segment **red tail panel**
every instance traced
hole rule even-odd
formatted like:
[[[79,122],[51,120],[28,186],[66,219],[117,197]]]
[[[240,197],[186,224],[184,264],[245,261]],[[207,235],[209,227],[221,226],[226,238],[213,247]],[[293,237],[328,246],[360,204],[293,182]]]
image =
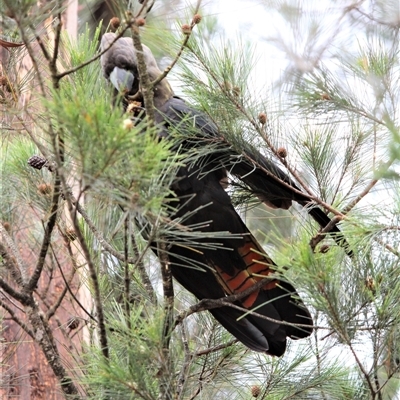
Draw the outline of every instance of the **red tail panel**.
[[[274,264],[268,257],[252,235],[248,234],[245,239],[245,243],[242,247],[238,248],[238,252],[242,257],[246,265],[246,269],[235,268],[233,276],[222,270],[219,266],[215,266],[215,271],[217,279],[223,287],[227,295],[236,294],[240,293],[252,287],[254,284],[267,277],[274,272],[273,268]],[[257,299],[260,290],[257,290],[241,301],[246,308],[251,308]],[[263,290],[269,290],[275,288],[278,282],[277,280],[273,280],[262,287]]]

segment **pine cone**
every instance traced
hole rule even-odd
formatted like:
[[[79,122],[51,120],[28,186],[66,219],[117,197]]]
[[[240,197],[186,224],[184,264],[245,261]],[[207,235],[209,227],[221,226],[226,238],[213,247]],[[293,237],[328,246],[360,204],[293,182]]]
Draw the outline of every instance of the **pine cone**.
[[[256,398],[261,394],[261,390],[260,386],[256,385],[255,385],[251,387],[251,391],[252,397]]]
[[[77,329],[79,327],[80,323],[79,319],[75,317],[71,317],[67,322],[67,328],[69,328],[71,330]]]
[[[28,159],[28,164],[32,167],[36,169],[41,170],[43,166],[45,166],[46,165],[48,161],[43,157],[36,155],[34,155]]]
[[[267,115],[264,113],[260,113],[258,117],[259,122],[263,125],[267,122]]]
[[[277,154],[282,158],[286,158],[287,156],[287,150],[283,147],[281,147],[277,149]]]
[[[43,157],[38,155],[33,155],[35,156],[30,157],[27,162],[28,164],[29,165],[34,168],[40,170],[44,167],[48,168],[49,172],[53,172],[55,168],[55,166],[50,163],[47,159]]]
[[[192,29],[191,29],[190,25],[186,24],[184,24],[181,26],[182,32],[186,35],[190,35]]]
[[[202,18],[201,15],[197,14],[196,13],[193,17],[192,23],[195,24],[196,24],[200,23]]]

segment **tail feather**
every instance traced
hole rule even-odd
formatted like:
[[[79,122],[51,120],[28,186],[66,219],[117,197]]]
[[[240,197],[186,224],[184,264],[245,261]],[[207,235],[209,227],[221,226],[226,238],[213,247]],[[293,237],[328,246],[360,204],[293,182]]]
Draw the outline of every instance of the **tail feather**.
[[[239,319],[242,315],[241,312],[232,308],[223,307],[211,310],[210,311],[212,314],[224,328],[249,348],[254,351],[271,353],[272,350],[268,341],[262,331],[261,331],[246,318]],[[283,346],[281,354],[272,354],[275,355],[282,355],[286,346]]]
[[[311,315],[302,303],[293,286],[282,280],[282,276],[277,276],[274,263],[265,253],[261,246],[249,232],[245,237],[245,243],[237,250],[245,263],[245,269],[236,269],[234,274],[230,275],[220,267],[214,266],[216,278],[224,289],[226,294],[237,294],[246,290],[261,280],[267,278],[272,279],[262,287],[240,301],[241,305],[248,309],[265,316],[276,321],[259,318],[254,315],[249,315],[252,321],[266,336],[270,342],[274,342],[280,336],[278,331],[284,331],[284,336],[289,336],[293,339],[307,337],[312,333],[312,322]],[[279,325],[279,320],[294,324],[308,325],[310,327],[298,327],[290,325]]]
[[[267,207],[288,209],[294,201],[305,207],[312,218],[319,224],[321,228],[325,228],[332,220],[306,195],[294,191],[279,182],[281,180],[295,189],[300,190],[288,176],[267,160],[263,158],[262,166],[269,171],[273,167],[272,171],[276,179],[259,169],[255,169],[246,162],[243,162],[235,165],[231,172],[246,185],[247,185],[251,192],[257,196]],[[349,244],[336,224],[330,228],[329,233],[338,245],[343,248],[348,256],[352,257],[353,253]]]
[[[273,261],[264,253],[260,246],[249,232],[245,237],[245,244],[237,249],[245,264],[245,269],[236,268],[233,276],[217,265],[214,265],[216,278],[224,288],[227,295],[240,293],[250,288],[256,283],[262,279],[269,277],[274,271],[272,268],[274,265]],[[264,287],[254,292],[244,299],[240,300],[246,308],[251,308],[254,304],[261,290],[267,290],[275,288],[278,282],[276,279],[271,278],[271,281],[265,284]]]
[[[265,277],[270,277],[271,281],[245,298],[238,301],[234,304],[250,310],[246,317],[243,312],[228,306],[210,310],[216,319],[234,336],[252,350],[265,352],[271,355],[279,356],[284,353],[286,346],[286,336],[297,339],[309,336],[312,331],[312,317],[299,298],[293,286],[279,278],[274,269],[274,264],[264,252],[252,235],[247,231],[244,244],[237,251],[244,256],[245,264],[244,268],[235,268],[214,264],[212,254],[218,252],[229,253],[232,249],[201,252],[179,248],[172,248],[170,257],[172,273],[177,281],[201,300],[206,298],[215,299],[223,298],[228,295],[241,293]],[[174,257],[174,252],[179,253],[180,258],[183,251],[187,257],[210,266],[201,270],[186,268],[178,265],[179,260]],[[282,324],[281,320],[291,324],[300,324],[304,327]],[[219,256],[214,259],[219,263],[223,258]],[[229,274],[225,271],[234,271]]]
[[[251,234],[238,215],[234,214],[238,219],[243,234],[242,239],[237,239],[238,247],[225,249],[194,251],[194,249],[172,248],[170,252],[170,257],[172,272],[175,278],[185,287],[200,299],[219,299],[229,295],[242,293],[264,278],[271,278],[266,284],[249,295],[234,304],[247,309],[250,313],[246,313],[228,306],[210,310],[216,319],[231,333],[248,347],[256,351],[262,351],[272,355],[279,356],[284,353],[286,346],[286,336],[295,339],[308,337],[312,331],[312,317],[301,301],[293,286],[282,280],[282,276],[276,272],[274,263],[266,254],[262,247]],[[178,259],[173,256],[174,252],[189,259],[196,259],[198,263],[209,265],[203,271],[181,267]],[[303,327],[293,326],[300,323]],[[238,255],[232,258],[232,252]],[[282,321],[290,324],[281,324]]]
[[[187,258],[194,259],[199,263],[205,264],[207,261],[202,253],[179,247],[173,246],[171,249],[170,261],[172,274],[177,281],[199,299],[220,299],[226,296],[224,289],[219,282],[210,268],[204,268],[203,270],[188,268],[179,265],[182,255]],[[247,317],[243,319],[243,312],[227,306],[209,310],[223,327],[245,345],[252,350],[278,356],[282,355],[285,349],[285,340],[275,349],[273,345],[271,346],[264,332]],[[180,255],[177,258],[174,254]]]

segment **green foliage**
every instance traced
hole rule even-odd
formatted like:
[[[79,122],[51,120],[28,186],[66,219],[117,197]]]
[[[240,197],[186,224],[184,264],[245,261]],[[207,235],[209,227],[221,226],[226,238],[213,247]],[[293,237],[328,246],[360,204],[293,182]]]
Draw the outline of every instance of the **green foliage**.
[[[0,159],[0,169],[2,178],[0,182],[0,188],[2,203],[0,214],[0,219],[4,221],[12,222],[13,218],[18,216],[18,210],[22,210],[28,205],[39,210],[48,210],[50,205],[50,195],[52,190],[53,178],[51,174],[45,169],[38,171],[28,166],[27,161],[31,156],[38,153],[37,147],[28,139],[15,137],[11,140],[2,142],[0,152],[5,156]]]
[[[245,217],[286,278],[294,284],[312,312],[316,328],[313,338],[291,343],[286,354],[280,360],[250,352],[224,331],[206,311],[185,318],[166,334],[165,308],[158,262],[149,249],[155,235],[183,246],[199,246],[199,239],[218,252],[219,240],[230,233],[187,232],[169,221],[167,210],[174,205],[170,186],[183,159],[175,154],[177,146],[193,132],[186,119],[173,133],[170,141],[156,139],[157,128],[144,121],[138,122],[123,114],[100,72],[99,59],[80,67],[97,54],[101,26],[94,32],[86,28],[76,41],[62,34],[57,62],[58,73],[72,69],[54,86],[54,77],[46,76],[49,66],[42,55],[35,59],[40,68],[17,78],[20,53],[15,50],[6,69],[9,77],[15,77],[16,96],[0,98],[7,114],[0,163],[1,222],[11,224],[10,237],[23,249],[34,253],[32,268],[37,265],[56,191],[71,191],[85,212],[74,222],[74,202],[62,197],[58,204],[56,230],[48,240],[54,248],[62,238],[62,257],[68,258],[75,270],[93,263],[97,286],[85,270],[79,282],[102,300],[110,357],[106,362],[97,335],[88,329],[91,342],[85,344],[83,354],[74,354],[77,365],[71,367],[82,372],[77,381],[85,398],[161,399],[166,387],[178,399],[250,399],[252,387],[257,386],[263,399],[390,399],[398,395],[400,322],[399,233],[400,198],[398,168],[400,155],[398,26],[387,22],[387,3],[374,1],[376,14],[369,14],[359,5],[341,10],[338,26],[358,32],[340,45],[327,32],[314,13],[295,2],[269,1],[271,14],[276,6],[282,16],[282,32],[291,30],[295,44],[274,42],[287,51],[291,74],[285,75],[278,86],[281,104],[271,104],[274,91],[265,91],[260,76],[255,89],[251,84],[251,72],[256,64],[256,46],[245,41],[215,40],[218,27],[214,17],[206,18],[195,29],[174,72],[180,81],[185,99],[212,119],[223,139],[194,150],[185,161],[190,162],[228,144],[238,150],[256,148],[296,178],[300,177],[299,186],[315,195],[321,206],[341,215],[340,227],[355,254],[351,259],[328,236],[312,250],[310,244],[318,229],[302,209],[259,211],[243,187],[227,190],[237,204],[245,202]],[[151,15],[142,37],[160,59],[167,54],[172,60],[183,39],[179,26],[174,33],[172,20]],[[33,26],[42,24],[50,8],[55,14],[63,8],[56,2],[47,2],[41,15],[31,1],[17,1],[13,7],[20,18],[20,27],[8,20],[8,38],[32,40]],[[16,105],[44,64],[46,73],[40,74],[47,91],[27,105]],[[175,285],[175,317],[197,301]],[[33,154],[41,154],[57,167],[55,171],[33,169],[26,162]],[[56,250],[45,261],[49,277],[58,255]],[[10,275],[2,252],[0,276],[5,279]],[[72,226],[82,234],[75,242],[65,232]],[[96,313],[85,305],[97,330],[99,304]],[[36,298],[46,314],[51,307],[38,294]],[[289,155],[285,159],[276,156],[276,149],[283,146]],[[42,40],[51,55],[55,49],[52,40]],[[267,114],[267,123],[261,127],[259,113]]]
[[[247,131],[249,123],[248,116],[243,113],[255,107],[254,100],[247,90],[248,79],[254,65],[254,50],[249,43],[239,43],[236,48],[228,41],[210,46],[205,44],[207,39],[201,36],[191,37],[188,51],[184,53],[182,65],[183,73],[182,77],[186,94],[192,102],[203,110],[216,122],[227,139],[240,147],[243,142],[247,140],[251,141],[257,139],[252,135],[243,135],[243,130]]]
[[[90,377],[89,383],[93,394],[89,397],[96,399],[100,395],[112,396],[117,399],[134,399],[138,398],[149,399],[157,399],[157,373],[162,367],[163,358],[160,340],[160,335],[162,316],[162,311],[158,310],[155,315],[150,315],[144,304],[136,304],[130,316],[129,321],[131,328],[127,326],[128,321],[122,307],[114,302],[108,316],[110,333],[109,337],[113,344],[111,358],[106,364],[101,354],[92,353],[94,349],[88,349],[87,359],[88,373]]]
[[[112,99],[101,75],[98,61],[75,72],[61,81],[60,88],[54,91],[50,101],[46,105],[65,144],[66,155],[71,161],[72,172],[81,178],[82,190],[105,196],[111,195],[116,202],[128,206],[139,207],[158,213],[171,181],[175,169],[179,162],[177,157],[171,155],[169,142],[156,140],[156,128],[151,128],[144,122],[135,125],[128,116],[122,116],[119,107],[111,108]],[[91,40],[89,30],[82,34],[76,45],[72,42],[65,42],[66,50],[70,57],[68,68],[75,67],[95,54],[97,49],[96,42],[100,29],[95,33],[95,41]],[[136,197],[133,205],[131,197]]]

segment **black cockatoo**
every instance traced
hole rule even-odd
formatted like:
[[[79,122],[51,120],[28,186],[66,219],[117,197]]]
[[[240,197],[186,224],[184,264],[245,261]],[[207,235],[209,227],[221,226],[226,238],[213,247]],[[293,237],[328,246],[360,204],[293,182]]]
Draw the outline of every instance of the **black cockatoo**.
[[[203,114],[190,107],[181,99],[175,96],[167,80],[163,79],[153,89],[156,112],[155,121],[159,128],[159,137],[169,137],[169,128],[179,126],[180,131],[188,130],[187,139],[180,142],[180,150],[192,155],[194,150],[206,146],[209,141],[213,142],[212,150],[199,152],[197,159],[189,156],[187,165],[180,168],[172,188],[178,202],[170,217],[189,227],[196,226],[206,236],[196,249],[196,244],[189,246],[171,245],[168,250],[172,273],[175,279],[199,299],[217,299],[246,290],[264,277],[271,277],[270,282],[235,304],[270,318],[264,319],[250,313],[244,317],[242,311],[226,306],[209,310],[225,328],[250,349],[277,356],[285,352],[287,336],[293,339],[308,337],[312,331],[312,319],[293,286],[276,273],[274,264],[254,238],[232,205],[230,197],[224,188],[228,171],[242,182],[252,194],[268,205],[278,208],[289,208],[293,200],[306,207],[312,217],[324,228],[330,221],[326,214],[312,203],[306,194],[301,194],[293,181],[273,163],[250,147],[239,152],[225,141],[215,125]],[[140,89],[136,52],[131,38],[120,38],[115,42],[115,33],[108,33],[102,36],[101,51],[105,50],[114,42],[113,46],[100,58],[104,75],[113,85],[116,92],[125,94],[125,106],[129,103],[128,96],[136,94]],[[150,81],[154,81],[161,73],[149,48],[143,45],[143,53]],[[204,244],[213,233],[229,232],[230,235],[218,236],[219,249]],[[143,101],[139,94],[135,100]],[[285,321],[290,324],[280,324],[279,321]]]

